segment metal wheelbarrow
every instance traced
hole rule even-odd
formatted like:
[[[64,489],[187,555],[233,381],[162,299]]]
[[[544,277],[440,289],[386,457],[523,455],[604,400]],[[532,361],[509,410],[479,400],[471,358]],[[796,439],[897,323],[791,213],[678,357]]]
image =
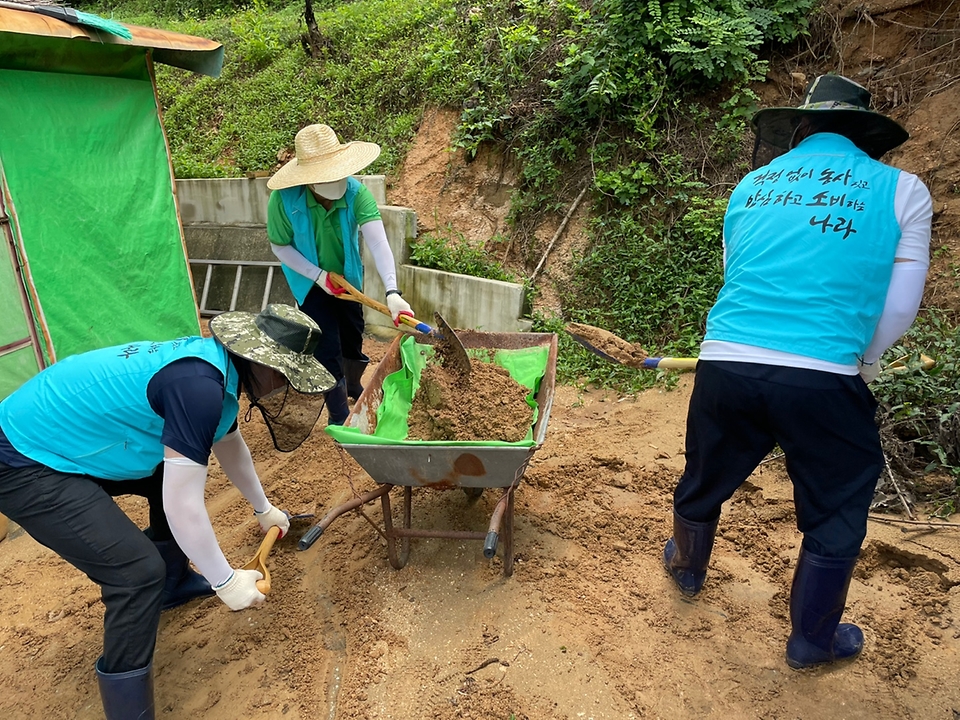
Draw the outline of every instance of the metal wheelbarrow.
[[[554,395],[558,340],[554,333],[492,333],[473,331],[456,331],[465,348],[495,350],[546,347],[547,363],[535,397],[539,411],[532,429],[532,445],[476,445],[464,443],[365,444],[336,440],[337,444],[348,452],[379,486],[332,509],[303,535],[298,544],[300,550],[308,549],[337,517],[380,498],[384,526],[377,531],[386,539],[389,562],[396,569],[403,569],[409,556],[411,538],[441,538],[463,540],[483,540],[483,555],[489,559],[495,556],[502,535],[504,576],[512,576],[514,560],[513,545],[514,493],[534,453],[544,442]],[[470,497],[478,497],[485,489],[496,488],[502,491],[486,531],[418,529],[411,526],[413,488],[445,489],[460,488]],[[355,428],[365,435],[372,435],[377,425],[377,410],[384,398],[383,379],[402,368],[400,345],[404,335],[395,338],[347,419],[344,427]],[[399,526],[394,524],[389,493],[397,486],[402,487],[403,500],[402,517]],[[432,343],[429,337],[418,337],[418,343]]]

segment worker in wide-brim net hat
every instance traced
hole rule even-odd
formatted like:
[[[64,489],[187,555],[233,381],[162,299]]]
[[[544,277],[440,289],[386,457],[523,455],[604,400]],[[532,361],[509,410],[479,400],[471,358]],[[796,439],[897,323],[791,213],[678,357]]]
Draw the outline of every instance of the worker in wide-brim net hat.
[[[282,270],[299,308],[317,322],[323,334],[313,353],[337,382],[326,396],[329,424],[343,424],[349,413],[348,399],[357,399],[363,391],[362,377],[369,360],[362,348],[364,325],[362,305],[337,298],[345,291],[328,275],[335,272],[356,289],[363,290],[364,269],[361,239],[370,253],[385,290],[385,301],[396,327],[404,315],[413,318],[413,311],[398,289],[395,261],[375,198],[354,176],[375,161],[381,152],[375,143],[357,141],[341,143],[333,129],[321,123],[304,127],[295,137],[296,157],[285,164],[267,181],[272,193],[268,202],[267,232],[273,252],[282,264]]]
[[[674,493],[673,534],[663,549],[663,564],[682,594],[696,596],[703,588],[723,505],[777,444],[783,450],[794,493],[797,526],[803,537],[790,591],[790,631],[784,655],[790,668],[801,669],[855,658],[864,646],[864,633],[853,623],[840,623],[857,558],[866,533],[867,516],[884,462],[875,414],[877,404],[867,384],[877,378],[881,355],[909,328],[921,303],[928,264],[932,208],[929,191],[917,177],[878,160],[909,137],[898,123],[870,109],[870,92],[845,77],[824,74],[810,84],[799,107],[762,109],[752,119],[763,161],[732,190],[723,222],[724,283],[708,317],[687,419],[685,468]]]
[[[321,412],[325,394],[336,382],[313,355],[321,329],[306,315],[290,305],[270,305],[260,313],[230,312],[215,317],[210,324],[213,337],[184,337],[172,340],[135,342],[74,355],[45,368],[0,402],[0,511],[101,586],[104,605],[103,653],[96,663],[96,675],[107,720],[154,717],[152,663],[161,611],[216,593],[231,610],[241,610],[266,601],[256,584],[262,573],[233,567],[222,553],[205,507],[204,492],[211,452],[226,475],[249,503],[263,533],[277,525],[281,536],[289,530],[289,516],[269,502],[237,423],[242,394],[260,411],[278,450],[292,451],[309,435]],[[150,526],[142,531],[112,500],[121,494],[147,497]]]

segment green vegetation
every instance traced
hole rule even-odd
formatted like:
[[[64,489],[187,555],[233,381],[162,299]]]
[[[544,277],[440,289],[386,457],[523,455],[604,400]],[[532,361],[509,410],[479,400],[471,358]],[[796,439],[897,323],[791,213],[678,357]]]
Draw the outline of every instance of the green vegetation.
[[[935,471],[947,474],[953,480],[945,487],[932,489],[929,494],[942,505],[943,513],[955,512],[960,486],[960,375],[958,371],[958,350],[960,346],[960,332],[954,322],[943,313],[934,309],[924,310],[899,343],[883,355],[885,364],[901,360],[905,370],[882,372],[870,387],[880,404],[880,421],[885,451],[895,469],[907,476]],[[934,366],[924,370],[921,355],[934,360]]]
[[[510,282],[520,282],[516,276],[504,269],[502,265],[495,261],[483,247],[470,244],[462,234],[447,226],[440,234],[424,233],[412,242],[410,258],[414,265],[454,273]],[[502,235],[491,240],[491,244],[503,243]]]
[[[746,169],[749,118],[756,106],[750,84],[767,70],[762,52],[801,40],[818,0],[501,0],[472,4],[456,0],[313,0],[317,33],[307,33],[303,2],[278,0],[102,0],[84,8],[122,20],[217,39],[226,47],[223,75],[214,80],[158,65],[157,80],[176,172],[179,177],[234,177],[273,170],[298,129],[309,122],[327,122],[345,139],[375,140],[384,150],[371,172],[395,172],[426,106],[443,105],[462,109],[456,144],[472,157],[487,142],[509,150],[521,165],[506,238],[491,239],[484,248],[470,246],[453,227],[420,238],[413,249],[414,262],[430,267],[502,279],[515,279],[497,259],[510,254],[511,266],[529,274],[544,250],[535,232],[545,218],[562,214],[584,187],[591,212],[589,249],[573,259],[570,281],[555,288],[563,304],[559,316],[534,315],[535,329],[559,332],[562,350],[557,370],[561,381],[591,383],[627,391],[676,378],[674,373],[636,372],[602,361],[561,332],[566,321],[598,325],[661,356],[696,354],[708,310],[721,284],[721,223],[727,194]],[[923,352],[938,359],[935,370],[887,374],[876,383],[888,442],[902,442],[901,470],[938,468],[960,477],[957,438],[956,331],[947,320],[931,311],[886,359]]]

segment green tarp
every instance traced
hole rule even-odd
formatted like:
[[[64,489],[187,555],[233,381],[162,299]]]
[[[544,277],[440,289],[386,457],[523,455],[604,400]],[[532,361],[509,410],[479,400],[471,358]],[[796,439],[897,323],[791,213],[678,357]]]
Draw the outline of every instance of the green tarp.
[[[545,373],[549,355],[549,347],[545,345],[513,350],[504,349],[496,350],[492,361],[508,370],[512,378],[528,389],[527,402],[535,411],[526,438],[517,442],[489,441],[431,441],[405,440],[408,430],[407,419],[413,398],[419,386],[420,376],[433,352],[432,345],[416,343],[411,335],[401,340],[400,349],[402,368],[384,378],[382,385],[383,398],[377,410],[377,424],[373,434],[366,434],[355,428],[329,425],[325,431],[336,440],[344,444],[411,445],[479,446],[533,447],[536,443],[532,430],[540,411],[534,398]],[[477,360],[488,360],[488,350],[468,351]]]
[[[45,322],[57,360],[90,349],[139,340],[162,340],[199,333],[198,318],[176,210],[166,145],[144,55],[142,79],[0,69],[0,165],[9,191],[15,232],[23,248],[40,305],[33,311]],[[13,276],[0,268],[0,299],[5,317],[20,313]],[[0,398],[16,379],[19,352],[0,358]],[[9,264],[6,256],[0,256],[0,265]]]

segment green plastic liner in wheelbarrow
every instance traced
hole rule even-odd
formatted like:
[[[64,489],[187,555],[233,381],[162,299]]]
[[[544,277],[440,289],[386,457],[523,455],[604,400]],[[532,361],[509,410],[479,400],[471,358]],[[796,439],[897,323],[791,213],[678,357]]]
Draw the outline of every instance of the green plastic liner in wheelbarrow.
[[[437,441],[407,440],[408,428],[407,420],[413,398],[419,386],[420,376],[434,350],[432,345],[416,343],[412,335],[400,342],[401,369],[385,377],[382,384],[383,398],[377,410],[377,424],[373,434],[364,433],[358,428],[331,425],[326,427],[326,432],[338,442],[349,445],[363,444],[376,445],[418,445],[534,447],[537,443],[533,437],[533,427],[538,417],[539,409],[534,399],[546,370],[550,347],[542,345],[519,349],[468,349],[468,354],[475,360],[487,361],[493,351],[492,362],[505,368],[514,380],[529,390],[526,400],[533,410],[533,416],[525,438],[518,442],[490,441]]]

